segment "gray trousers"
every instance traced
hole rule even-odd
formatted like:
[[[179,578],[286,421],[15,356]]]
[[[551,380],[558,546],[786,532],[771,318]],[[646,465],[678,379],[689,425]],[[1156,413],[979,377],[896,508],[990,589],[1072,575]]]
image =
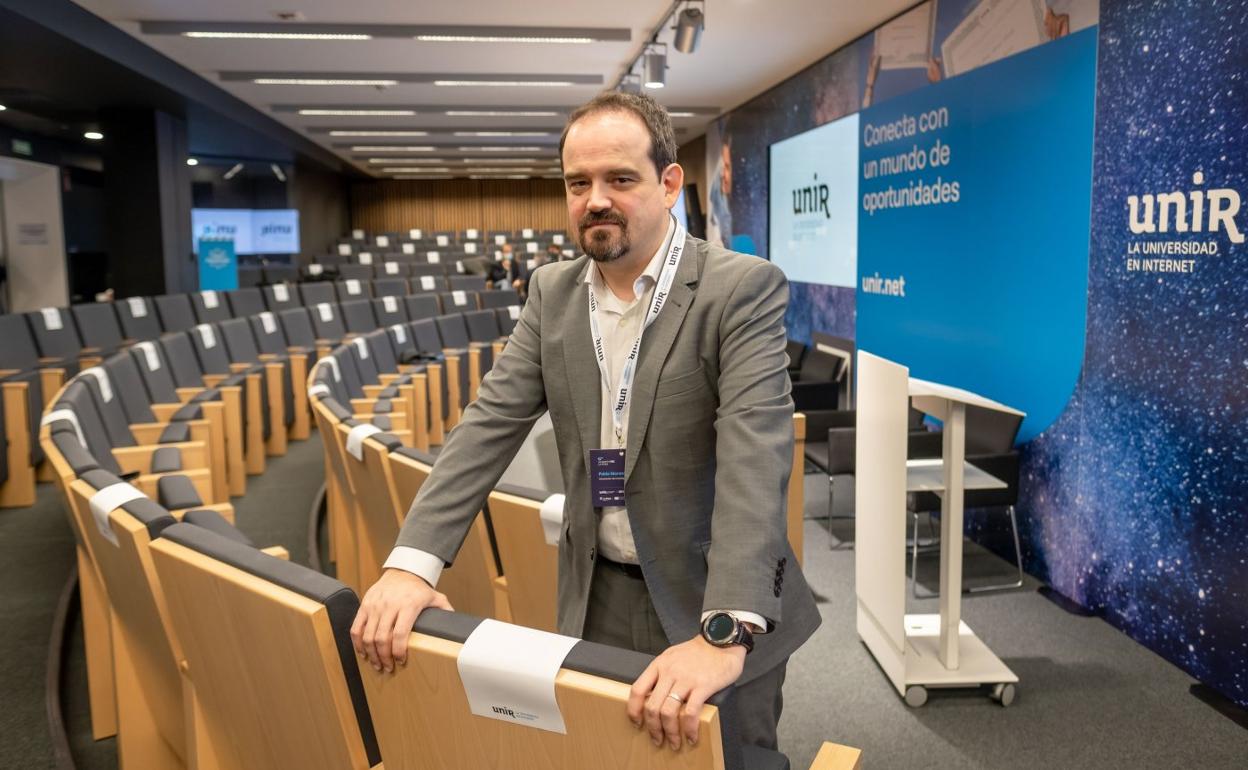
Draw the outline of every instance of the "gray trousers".
[[[583,634],[586,640],[654,655],[659,654],[670,646],[687,640],[668,640],[650,598],[644,580],[629,576],[611,566],[605,566],[600,562],[595,566]],[[736,689],[735,697],[738,728],[743,744],[777,750],[777,726],[783,706],[782,688],[787,666],[787,661]]]

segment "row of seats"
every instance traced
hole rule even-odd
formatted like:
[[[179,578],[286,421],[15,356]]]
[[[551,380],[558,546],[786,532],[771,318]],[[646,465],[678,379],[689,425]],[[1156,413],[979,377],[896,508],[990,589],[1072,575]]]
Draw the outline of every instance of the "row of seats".
[[[373,369],[362,345],[348,344],[335,349],[310,375],[309,399],[324,446],[329,525],[338,579],[360,592],[376,581],[412,501],[433,469],[434,457],[412,445],[404,431],[388,431],[359,412],[347,381],[356,369]],[[438,587],[459,612],[552,632],[556,629],[557,543],[548,540],[547,531],[559,531],[557,524],[546,529],[541,512],[548,493],[515,485],[499,484],[477,516],[452,566],[443,571]],[[646,754],[647,767],[683,766],[766,768],[789,766],[783,755],[740,745],[732,740],[731,695],[725,692],[704,715],[703,725],[722,758]],[[570,671],[579,670],[580,654],[592,651],[597,662],[591,672],[612,681],[609,686],[619,697],[583,704],[588,708],[616,709],[615,717],[601,722],[619,724],[628,686],[649,662],[645,655],[581,642],[564,665]],[[436,729],[452,726],[431,714],[399,720],[409,743],[393,743],[394,750],[412,752],[411,746],[439,745],[442,767],[498,767],[481,753],[475,741],[443,748]],[[460,699],[454,696],[454,657],[448,658],[449,671],[436,670],[422,654],[429,651],[429,640],[420,637],[430,623],[463,623],[467,631],[478,622],[437,611],[423,614],[408,652],[422,667],[411,677],[426,687],[433,679],[442,695],[437,705],[459,718]],[[368,669],[362,673],[374,719],[410,708],[409,662],[390,682]],[[833,756],[855,767],[858,753],[829,744],[818,766],[836,766]],[[606,737],[586,724],[569,725],[568,740]],[[547,767],[584,767],[556,751]],[[609,730],[611,740],[630,740],[638,733],[627,727],[622,731]],[[795,479],[801,487],[801,442],[795,452]],[[380,749],[389,767],[390,747],[379,728]],[[801,494],[790,517],[801,528]],[[492,726],[477,719],[472,727],[492,733]],[[408,369],[399,377],[419,376],[420,369]],[[505,733],[510,738],[524,738],[522,730]],[[705,749],[685,749],[691,755]],[[564,696],[560,678],[556,689]]]
[[[337,243],[350,245],[356,249],[394,248],[403,243],[409,243],[436,248],[467,244],[498,245],[519,242],[562,243],[566,238],[566,231],[559,229],[522,228],[513,230],[501,229],[428,230],[415,228],[407,230],[370,233],[358,228],[340,239]]]

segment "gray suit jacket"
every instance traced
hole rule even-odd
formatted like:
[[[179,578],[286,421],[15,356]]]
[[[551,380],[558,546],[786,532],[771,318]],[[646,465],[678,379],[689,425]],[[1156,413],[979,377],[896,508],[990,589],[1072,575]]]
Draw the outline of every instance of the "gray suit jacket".
[[[670,643],[684,642],[698,633],[703,609],[752,610],[772,621],[773,632],[758,637],[740,682],[744,683],[788,658],[816,629],[821,619],[786,537],[786,485],[792,463],[792,412],[783,321],[788,292],[783,272],[763,259],[737,254],[689,236],[666,306],[643,336],[629,417],[625,471],[629,520],[649,592]],[[593,264],[586,258],[547,265],[532,273],[528,300],[510,340],[449,439],[407,517],[396,544],[425,550],[451,564],[476,514],[538,417],[550,409],[567,497],[560,549],[557,623],[561,634],[581,637],[596,554],[598,516],[591,504],[587,454],[600,444],[601,406],[600,376],[592,345],[584,277]]]

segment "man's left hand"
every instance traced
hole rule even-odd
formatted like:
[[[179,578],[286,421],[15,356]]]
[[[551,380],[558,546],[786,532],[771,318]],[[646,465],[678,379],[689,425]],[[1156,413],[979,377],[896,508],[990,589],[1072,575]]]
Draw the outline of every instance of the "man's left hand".
[[[742,645],[717,648],[698,636],[686,642],[672,646],[656,657],[632,686],[627,708],[629,717],[637,727],[646,729],[657,747],[666,741],[673,750],[679,750],[683,739],[693,746],[697,743],[701,708],[709,697],[737,681],[743,670],[746,652]],[[680,701],[668,695],[680,697]]]

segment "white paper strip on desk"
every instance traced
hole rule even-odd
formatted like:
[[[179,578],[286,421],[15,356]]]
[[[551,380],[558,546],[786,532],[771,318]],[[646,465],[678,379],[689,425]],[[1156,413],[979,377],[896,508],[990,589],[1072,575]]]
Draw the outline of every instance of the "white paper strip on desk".
[[[566,727],[556,699],[555,680],[567,655],[578,640],[574,638],[486,619],[481,622],[464,643],[457,660],[457,666],[471,712],[475,715],[566,735]]]
[[[562,494],[555,494],[548,497],[540,506],[539,515],[543,530],[544,538],[548,546],[558,546],[564,518],[564,508],[566,496]]]
[[[127,298],[131,315],[135,318],[142,318],[147,316],[147,308],[144,299],[140,297]]]
[[[326,323],[330,322],[335,318],[330,303],[318,303],[316,307],[321,321]]]
[[[338,244],[338,254],[341,256],[350,256],[352,252],[352,248],[350,244]]]
[[[383,432],[380,428],[370,423],[363,423],[353,427],[349,432],[345,442],[345,449],[358,461],[363,462],[363,440],[369,436]]]
[[[377,236],[375,240],[376,247],[384,248],[388,248],[390,244],[388,236]]]
[[[494,243],[497,245],[504,245],[506,242],[506,236],[502,234],[496,234],[494,237]]]
[[[449,240],[448,236],[444,235],[437,235],[436,238],[436,244],[441,247],[445,247],[449,244]]]
[[[145,498],[145,494],[135,487],[125,482],[121,482],[102,488],[89,498],[89,506],[98,529],[103,537],[115,546],[119,546],[119,540],[111,525],[109,514],[126,503]]]
[[[533,238],[534,230],[530,228],[526,228],[521,231],[521,237],[524,239],[529,239]]]
[[[945,40],[941,50],[945,77],[952,77],[1036,46],[1047,40],[1044,24],[1045,0],[982,0]]]
[[[420,280],[422,289],[427,291],[436,289],[436,280],[434,276],[421,276]]]
[[[359,264],[364,265],[373,265],[373,255],[369,252],[361,252],[358,256]]]
[[[399,272],[399,264],[396,262],[386,262],[384,266],[385,273],[389,275],[397,275]]]
[[[201,339],[201,341],[205,349],[213,349],[216,345],[215,333],[211,325],[207,324],[200,324],[195,327]]]
[[[357,295],[361,293],[360,281],[357,279],[348,279],[345,284],[349,295]]]
[[[565,239],[565,235],[560,233],[552,235],[552,243],[556,245],[563,246]]]
[[[419,240],[423,238],[423,232],[420,228],[409,229],[409,238],[413,240]]]
[[[465,234],[467,239],[474,240],[478,239],[479,235],[479,231],[476,229],[466,229]]]
[[[272,313],[270,312],[262,312],[259,316],[263,327],[266,334],[271,334],[275,333],[277,329],[276,322]]]
[[[321,275],[324,271],[323,265],[317,264],[312,264],[307,267],[309,275],[317,276]]]
[[[402,243],[401,246],[402,253],[406,255],[411,255],[415,253],[415,244],[411,243]]]
[[[63,329],[63,323],[59,309],[55,308],[44,308],[40,310],[46,330],[51,331],[57,331]]]
[[[365,237],[365,231],[361,229],[352,229],[352,236],[354,240],[363,240]]]
[[[428,264],[440,264],[440,256],[439,252],[435,251],[429,251],[426,255]]]
[[[526,244],[526,248],[529,253],[537,253],[539,250],[539,243],[530,241]]]
[[[397,299],[393,296],[386,296],[382,298],[384,308],[386,313],[397,313]]]
[[[457,306],[462,306],[467,304],[466,297],[466,292],[461,290],[457,290],[452,292],[453,303]]]
[[[287,285],[282,283],[273,285],[273,290],[274,298],[280,303],[285,303],[289,301],[289,291]]]
[[[464,252],[470,254],[477,254],[477,243],[464,243],[463,248]]]
[[[935,3],[928,1],[877,29],[874,40],[874,52],[880,59],[880,67],[887,70],[917,68],[926,68],[931,57],[932,34],[935,15]]]
[[[200,291],[202,301],[206,309],[216,309],[219,305],[219,298],[217,292],[212,290]]]

